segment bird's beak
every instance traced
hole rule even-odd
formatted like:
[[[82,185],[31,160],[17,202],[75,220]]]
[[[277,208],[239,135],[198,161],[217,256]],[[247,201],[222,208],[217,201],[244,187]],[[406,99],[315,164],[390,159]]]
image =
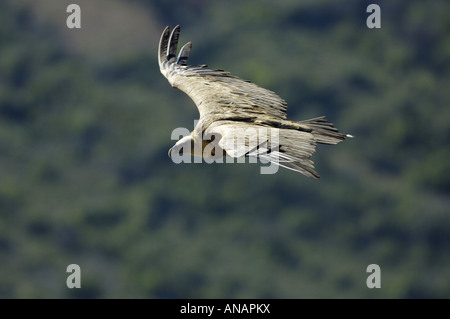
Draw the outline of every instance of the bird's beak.
[[[170,159],[171,157],[172,148],[170,148],[168,152],[168,155]]]

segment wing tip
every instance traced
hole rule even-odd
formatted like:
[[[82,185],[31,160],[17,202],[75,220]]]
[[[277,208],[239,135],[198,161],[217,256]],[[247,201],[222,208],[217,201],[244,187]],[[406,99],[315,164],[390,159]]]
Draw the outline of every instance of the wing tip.
[[[186,65],[186,61],[188,60],[191,48],[192,48],[192,42],[190,41],[184,45],[181,49],[177,58],[176,63],[182,65]]]
[[[190,41],[185,44],[181,49],[177,57],[176,53],[177,49],[180,31],[180,25],[177,25],[171,30],[169,26],[166,26],[162,33],[160,40],[158,54],[158,60],[161,68],[163,67],[163,63],[166,62],[175,63],[180,65],[185,66],[187,61],[189,57],[190,51],[192,47],[192,42]]]
[[[168,26],[166,26],[161,35],[161,36],[158,49],[158,56],[159,64],[161,65],[163,62],[164,57],[167,55],[167,48],[170,31],[170,27]]]
[[[176,25],[173,29],[170,35],[168,42],[167,61],[173,62],[175,60],[178,43],[179,36],[180,32],[180,26]]]

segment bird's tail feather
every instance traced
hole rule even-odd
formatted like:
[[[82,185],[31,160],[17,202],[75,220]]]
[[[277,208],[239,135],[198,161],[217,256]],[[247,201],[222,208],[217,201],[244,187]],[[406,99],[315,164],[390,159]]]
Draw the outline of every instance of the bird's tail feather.
[[[298,123],[305,124],[311,127],[312,131],[311,133],[313,134],[317,142],[323,144],[336,144],[343,140],[347,137],[354,137],[347,134],[340,133],[337,128],[334,127],[333,123],[328,123],[325,116],[315,118],[311,119],[298,122]]]
[[[271,153],[272,161],[281,166],[301,173],[309,177],[316,179],[321,176],[315,171],[313,161],[310,159],[315,151],[316,143],[329,144],[336,144],[348,137],[353,137],[350,135],[342,134],[337,130],[332,123],[328,123],[325,117],[320,117],[299,122],[298,123],[310,128],[311,132],[306,132],[298,130],[286,129],[279,130],[279,143],[280,147],[279,151]]]
[[[279,130],[279,150],[269,153],[275,163],[282,167],[290,169],[301,173],[307,176],[315,179],[319,178],[319,174],[314,169],[314,163],[310,158],[315,151],[316,141],[309,133],[287,129]]]

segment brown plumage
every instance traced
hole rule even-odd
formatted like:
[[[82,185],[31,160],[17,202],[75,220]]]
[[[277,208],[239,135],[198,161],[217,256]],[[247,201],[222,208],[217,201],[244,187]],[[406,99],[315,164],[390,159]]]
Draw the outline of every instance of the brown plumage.
[[[329,144],[336,144],[350,136],[339,132],[331,123],[327,123],[325,116],[298,122],[286,120],[287,103],[275,93],[232,75],[226,71],[210,69],[205,65],[187,67],[186,63],[192,46],[190,41],[182,47],[177,58],[176,53],[180,29],[177,25],[171,33],[169,27],[165,27],[160,40],[158,58],[161,72],[168,80],[172,86],[186,93],[195,102],[200,114],[200,119],[189,137],[184,137],[170,149],[169,156],[183,148],[189,146],[193,155],[205,157],[226,155],[236,158],[244,156],[249,157],[254,157],[273,162],[283,167],[297,171],[309,177],[315,178],[319,177],[310,158],[315,151],[316,143]],[[211,141],[211,136],[215,137],[215,154],[204,154],[205,148]]]

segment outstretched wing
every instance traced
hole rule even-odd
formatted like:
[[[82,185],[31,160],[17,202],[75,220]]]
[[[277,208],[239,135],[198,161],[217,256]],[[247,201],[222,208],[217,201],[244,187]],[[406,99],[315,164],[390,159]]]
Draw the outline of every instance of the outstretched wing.
[[[209,69],[206,65],[196,66],[187,66],[186,63],[192,46],[191,42],[186,43],[176,56],[180,27],[176,26],[171,33],[169,26],[164,29],[160,40],[158,56],[161,73],[166,77],[171,85],[186,93],[195,103],[202,117],[212,115],[216,119],[255,119],[259,118],[272,119],[285,119],[287,103],[272,91],[260,87],[255,84],[236,77],[225,71]]]

